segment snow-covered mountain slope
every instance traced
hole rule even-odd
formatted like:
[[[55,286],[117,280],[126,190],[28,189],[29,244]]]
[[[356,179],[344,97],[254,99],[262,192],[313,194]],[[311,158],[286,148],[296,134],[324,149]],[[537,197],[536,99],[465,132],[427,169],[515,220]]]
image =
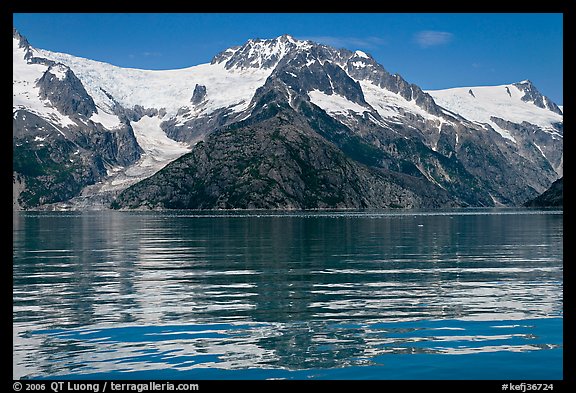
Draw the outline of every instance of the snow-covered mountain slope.
[[[466,203],[480,205],[517,203],[543,190],[562,173],[562,111],[527,81],[501,86],[450,89],[426,92],[395,74],[390,74],[368,54],[299,40],[287,35],[265,40],[255,39],[217,54],[209,63],[176,70],[144,70],[123,68],[96,61],[34,48],[15,31],[13,54],[13,103],[15,144],[27,158],[49,142],[49,135],[57,135],[61,143],[72,143],[60,155],[60,161],[67,162],[87,150],[92,156],[83,169],[97,168],[97,175],[84,183],[72,205],[87,207],[94,203],[104,205],[125,188],[155,174],[171,162],[194,149],[196,143],[228,127],[238,128],[257,123],[288,109],[293,112],[287,117],[304,121],[321,136],[360,163],[425,179],[435,186],[456,194]]]
[[[245,45],[228,49],[216,56],[212,62],[183,69],[155,71],[123,68],[100,62],[45,50],[35,50],[38,56],[64,64],[73,70],[99,108],[104,108],[100,115],[113,114],[117,105],[127,108],[140,107],[159,110],[158,116],[167,122],[164,126],[164,132],[170,133],[169,128],[198,128],[194,121],[216,116],[218,110],[230,117],[247,109],[257,89],[263,85],[275,69],[288,62],[292,67],[299,55],[303,55],[298,67],[312,70],[316,67],[325,67],[326,63],[333,64],[353,79],[361,83],[360,92],[367,101],[366,110],[378,113],[382,119],[372,118],[377,123],[383,119],[398,123],[404,121],[405,113],[419,116],[425,119],[439,121],[439,117],[431,113],[418,102],[412,89],[416,86],[407,84],[396,75],[391,76],[368,55],[360,51],[337,50],[307,41],[296,40],[290,36],[286,35],[270,40],[249,40]],[[336,92],[334,97],[322,97],[332,95],[333,91],[311,88],[309,98],[320,107],[343,118],[362,113],[359,104]],[[187,140],[174,130],[171,136],[177,139]],[[196,95],[199,86],[203,94]],[[368,72],[372,74],[368,77],[363,76]],[[107,126],[114,122],[110,119]],[[293,76],[297,74],[286,71]]]
[[[283,60],[285,56],[296,51],[299,52],[306,52],[313,48],[316,44],[310,41],[297,40],[289,35],[283,35],[274,39],[250,39],[243,45],[227,49],[214,57],[211,64],[222,64],[227,71],[233,69],[240,70],[244,70],[252,68],[272,70]]]
[[[274,41],[251,40],[246,45],[224,51],[212,63],[176,70],[155,71],[123,68],[66,54],[34,48],[14,29],[13,46],[13,111],[15,115],[19,109],[35,114],[49,123],[53,132],[59,132],[64,139],[70,139],[66,127],[84,127],[87,121],[98,123],[102,128],[109,130],[129,125],[142,151],[141,159],[127,167],[113,163],[104,163],[109,177],[86,189],[84,194],[120,189],[151,175],[171,161],[188,152],[193,144],[205,136],[203,130],[191,136],[185,132],[183,137],[188,143],[177,142],[167,136],[167,131],[171,129],[173,138],[181,130],[197,129],[194,122],[209,123],[205,128],[209,130],[216,113],[228,115],[245,110],[256,90],[263,85],[275,66],[289,50],[303,46],[290,38]],[[78,78],[89,99],[94,105],[93,113],[86,117],[68,116],[47,97],[43,97],[39,81],[47,74],[54,79],[62,80],[68,71]]]
[[[544,101],[544,107],[539,107],[531,100],[523,100],[527,93],[520,87],[533,87],[529,81],[523,81],[519,83],[495,86],[464,87],[439,90],[431,90],[427,91],[439,105],[472,121],[489,125],[504,137],[514,141],[514,136],[507,130],[501,127],[495,118],[499,118],[513,123],[520,124],[527,122],[536,126],[558,138],[562,138],[562,134],[558,129],[557,125],[562,123],[563,119],[562,114],[556,112],[553,107],[547,106],[548,100]]]
[[[47,73],[59,80],[65,80],[69,67],[62,64],[43,61],[30,61],[30,59],[47,59],[41,56],[45,51],[37,50],[23,43],[19,36],[13,36],[13,110],[25,109],[64,127],[71,126],[80,126],[77,120],[73,120],[67,115],[63,114],[46,98],[42,98],[38,81]],[[107,129],[120,128],[122,124],[117,116],[101,108],[97,102],[96,110],[88,119],[101,124]]]
[[[66,126],[75,124],[73,120],[68,116],[62,114],[47,101],[40,98],[40,88],[36,82],[51,68],[48,64],[32,63],[26,58],[34,56],[36,52],[20,41],[19,37],[13,37],[13,110],[14,114],[18,109],[25,109],[40,116],[50,119],[60,126]],[[57,67],[53,67],[56,78],[61,74]]]
[[[382,118],[392,121],[401,122],[405,113],[410,113],[426,119],[440,122],[442,117],[438,116],[427,111],[418,105],[415,100],[408,100],[401,95],[376,85],[370,81],[361,80],[360,82],[366,101],[375,108]]]
[[[530,81],[526,80],[517,83],[497,86],[486,86],[454,88],[442,90],[427,91],[438,104],[470,121],[496,131],[510,143],[514,152],[536,167],[544,165],[552,169],[558,178],[563,176],[563,115],[562,108],[558,106],[547,97],[542,95]],[[546,161],[539,161],[542,157]]]
[[[163,109],[166,119],[176,116],[184,108],[192,109],[195,115],[211,114],[216,109],[229,107],[238,112],[246,108],[256,89],[262,85],[271,72],[271,69],[254,68],[244,69],[226,69],[223,63],[203,64],[187,68],[174,70],[146,70],[123,68],[66,54],[40,50],[42,56],[65,64],[74,71],[96,102],[112,110],[116,103],[126,108],[132,108],[137,105],[147,108]],[[203,100],[195,105],[191,102],[196,85],[205,86],[205,95]]]

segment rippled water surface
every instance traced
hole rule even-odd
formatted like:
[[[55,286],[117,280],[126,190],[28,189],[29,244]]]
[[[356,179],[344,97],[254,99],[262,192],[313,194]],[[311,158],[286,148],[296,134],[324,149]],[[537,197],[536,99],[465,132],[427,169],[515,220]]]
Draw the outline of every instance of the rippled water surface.
[[[449,211],[413,211],[288,213],[240,212],[21,212],[13,215],[13,378],[244,379],[562,379],[562,314],[563,216],[561,211],[466,209]]]

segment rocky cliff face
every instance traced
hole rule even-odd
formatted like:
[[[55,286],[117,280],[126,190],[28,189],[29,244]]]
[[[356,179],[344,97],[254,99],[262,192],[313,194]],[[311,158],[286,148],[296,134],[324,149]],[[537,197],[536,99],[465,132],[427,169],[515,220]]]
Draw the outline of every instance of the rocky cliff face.
[[[127,125],[111,132],[94,123],[79,127],[68,127],[65,133],[58,132],[54,125],[33,113],[21,110],[14,113],[13,127],[13,180],[25,185],[17,197],[20,208],[29,208],[68,200],[80,194],[83,188],[106,178],[109,169],[115,166],[132,164],[140,157],[140,151],[131,128]]]
[[[562,115],[562,110],[551,100],[547,97],[543,96],[533,84],[530,80],[527,80],[513,84],[526,94],[521,98],[523,101],[532,103],[540,108],[547,109],[555,113]]]
[[[39,97],[44,100],[49,100],[53,106],[63,115],[71,116],[81,115],[89,118],[93,114],[97,112],[95,104],[93,100],[87,93],[80,81],[69,68],[61,64],[57,63],[50,65],[36,84],[39,88],[40,93]]]
[[[426,180],[363,165],[351,159],[338,148],[319,135],[308,125],[306,120],[286,106],[277,106],[272,102],[273,109],[270,117],[251,125],[232,125],[210,135],[205,141],[198,144],[191,153],[170,164],[155,175],[129,188],[120,194],[112,206],[117,208],[222,209],[308,209],[343,208],[404,208],[458,206],[458,200],[439,187],[429,184]]]
[[[553,183],[546,191],[537,197],[525,203],[524,206],[529,207],[563,207],[563,178],[560,178]]]

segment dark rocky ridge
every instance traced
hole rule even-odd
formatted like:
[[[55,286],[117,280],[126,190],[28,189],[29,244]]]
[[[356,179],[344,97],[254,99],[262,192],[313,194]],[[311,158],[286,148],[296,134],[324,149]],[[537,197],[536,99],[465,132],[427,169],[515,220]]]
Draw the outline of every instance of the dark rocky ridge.
[[[525,203],[524,206],[529,207],[563,207],[563,178],[560,178],[553,183],[548,190],[543,193],[537,197]]]
[[[529,102],[533,102],[537,106],[544,109],[547,109],[559,114],[563,114],[562,113],[561,109],[551,100],[547,97],[542,95],[532,83],[532,82],[528,80],[520,82],[513,84],[518,88],[526,94],[522,98],[523,101]]]
[[[27,39],[23,36],[14,28],[13,29],[13,37],[17,39],[19,42],[19,47],[25,49],[25,52],[24,59],[29,61],[32,59],[33,55],[31,47]]]
[[[116,208],[223,209],[309,209],[344,208],[390,208],[458,206],[460,202],[440,187],[432,185],[424,179],[369,167],[352,160],[334,145],[316,133],[301,116],[288,107],[271,104],[270,117],[252,124],[242,125],[232,125],[210,135],[205,142],[199,143],[192,152],[171,163],[155,175],[127,189],[119,195],[112,206]]]
[[[201,103],[204,99],[207,93],[206,86],[202,85],[196,84],[191,100],[192,105],[197,105]]]
[[[49,67],[42,77],[38,80],[37,85],[40,90],[40,98],[49,100],[56,109],[61,113],[68,116],[73,115],[81,115],[88,117],[97,112],[96,106],[92,98],[88,94],[80,81],[68,67],[60,64],[54,64]],[[64,74],[64,78],[60,79],[56,74],[60,74]]]

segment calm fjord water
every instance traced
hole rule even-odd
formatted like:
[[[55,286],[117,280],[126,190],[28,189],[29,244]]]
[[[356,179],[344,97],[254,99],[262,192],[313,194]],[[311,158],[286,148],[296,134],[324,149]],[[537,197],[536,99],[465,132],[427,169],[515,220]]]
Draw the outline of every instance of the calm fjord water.
[[[448,211],[300,212],[20,212],[13,215],[13,378],[246,379],[562,379],[563,212],[516,209],[465,209]]]

